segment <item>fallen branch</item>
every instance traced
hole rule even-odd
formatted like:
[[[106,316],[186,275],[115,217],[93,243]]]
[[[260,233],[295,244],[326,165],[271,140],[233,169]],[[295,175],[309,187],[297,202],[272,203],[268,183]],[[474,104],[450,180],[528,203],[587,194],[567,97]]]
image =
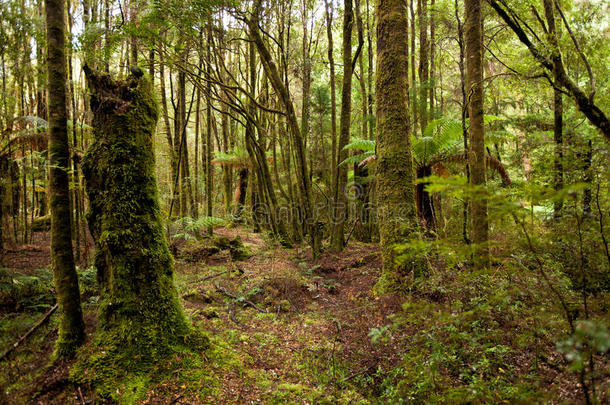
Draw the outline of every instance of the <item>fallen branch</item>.
[[[215,285],[215,287],[217,291],[222,293],[232,299],[239,302],[242,302],[262,313],[268,313],[268,311],[257,306],[252,302],[251,301],[242,299],[230,293],[223,288],[217,285]]]
[[[226,270],[221,272],[202,278],[202,279],[198,281],[202,282],[211,279],[215,278],[222,275],[230,272],[232,270]]]
[[[55,304],[43,317],[12,345],[0,356],[0,362],[6,359],[8,355],[20,346],[33,332],[47,321],[50,317],[58,308],[58,304]]]
[[[364,369],[352,374],[349,376],[343,379],[342,382],[346,382],[357,376],[365,373],[376,366],[372,365]]]

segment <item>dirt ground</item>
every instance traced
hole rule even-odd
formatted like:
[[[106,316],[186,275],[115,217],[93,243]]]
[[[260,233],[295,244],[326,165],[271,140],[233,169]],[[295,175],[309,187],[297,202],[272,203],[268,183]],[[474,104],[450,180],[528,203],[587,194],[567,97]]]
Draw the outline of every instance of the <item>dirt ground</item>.
[[[322,394],[316,391],[321,379],[336,385],[373,375],[379,366],[392,367],[400,361],[399,350],[391,345],[373,345],[368,335],[371,328],[384,326],[387,316],[400,308],[399,301],[388,297],[381,299],[372,296],[371,290],[379,275],[381,263],[378,248],[373,245],[353,243],[342,254],[325,253],[314,265],[306,248],[287,249],[271,246],[261,236],[244,230],[221,228],[215,234],[232,238],[238,234],[254,255],[245,261],[233,262],[227,252],[193,260],[191,244],[178,243],[175,266],[176,283],[188,315],[211,336],[211,344],[233,353],[229,357],[239,359],[240,366],[216,369],[217,387],[206,396],[189,392],[179,380],[167,381],[145,395],[141,403],[255,403],[259,401],[282,402],[282,395],[316,398]],[[49,233],[35,233],[32,244],[9,246],[2,257],[2,266],[28,275],[50,265]],[[44,382],[46,393],[38,400],[42,403],[78,402],[87,399],[88,393],[84,387],[73,387],[73,393],[61,385],[66,383],[68,365],[46,374]],[[51,323],[35,333],[45,337],[13,377],[27,381],[35,370],[43,366],[51,352],[57,329]],[[94,306],[85,304],[88,328],[92,334],[95,327]],[[20,350],[29,350],[27,342]]]
[[[352,241],[342,253],[325,252],[315,263],[311,259],[311,252],[303,246],[286,249],[244,228],[220,228],[215,233],[230,239],[239,236],[253,255],[245,260],[233,261],[228,251],[207,255],[204,241],[172,241],[175,264],[175,284],[186,312],[192,321],[210,340],[210,348],[204,352],[176,357],[164,372],[148,379],[140,377],[117,386],[115,396],[120,403],[175,404],[383,403],[387,390],[394,390],[398,381],[409,377],[439,379],[439,387],[464,384],[462,371],[473,365],[458,362],[455,368],[429,366],[432,344],[436,344],[447,359],[461,346],[449,336],[456,327],[465,329],[460,338],[473,347],[472,362],[482,359],[487,375],[483,387],[494,389],[494,377],[510,389],[523,381],[531,383],[536,398],[551,398],[568,403],[577,403],[581,393],[577,380],[563,368],[552,336],[530,335],[527,303],[512,306],[517,316],[493,308],[485,309],[481,317],[492,315],[493,330],[478,329],[479,321],[464,311],[460,322],[451,321],[456,314],[451,302],[468,299],[471,287],[452,273],[433,275],[442,278],[441,288],[423,290],[408,300],[390,295],[380,297],[373,294],[373,288],[382,271],[379,246]],[[72,384],[69,377],[70,363],[46,369],[57,334],[57,317],[56,313],[0,364],[0,403],[79,404],[103,403],[89,387]],[[35,324],[52,304],[52,283],[49,279],[49,233],[35,233],[32,245],[7,246],[0,263],[11,277],[46,278],[46,299],[31,295],[28,302],[16,302],[0,307],[0,352],[4,351]],[[96,328],[96,296],[94,278],[84,256],[80,264],[81,288],[89,342]],[[509,349],[497,364],[489,362],[496,354],[475,353],[490,347]],[[394,329],[396,315],[415,318]],[[417,360],[412,367],[424,367],[425,373],[411,370],[406,362],[410,356]],[[528,283],[510,274],[511,284]],[[428,395],[433,395],[439,388],[432,387]],[[528,302],[520,294],[516,299]],[[443,342],[454,346],[442,348]],[[511,377],[503,376],[509,368]]]

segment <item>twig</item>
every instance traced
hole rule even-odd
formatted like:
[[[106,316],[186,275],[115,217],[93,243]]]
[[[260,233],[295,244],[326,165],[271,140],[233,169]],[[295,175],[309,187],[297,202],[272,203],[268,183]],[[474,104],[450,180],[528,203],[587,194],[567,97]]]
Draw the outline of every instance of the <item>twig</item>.
[[[0,356],[0,362],[7,358],[8,355],[17,348],[39,327],[44,324],[57,309],[59,304],[55,304],[43,317],[12,345]]]
[[[205,277],[198,281],[202,282],[210,279],[215,278],[226,273],[228,273],[232,270],[226,270],[222,272],[221,272],[208,276]]]
[[[169,403],[170,405],[172,404],[179,403],[177,402],[185,396],[182,394],[180,395],[174,399]]]
[[[371,366],[352,374],[349,376],[343,379],[342,382],[346,382],[357,376],[365,373],[376,366],[372,365]]]
[[[355,227],[360,220],[358,219],[356,219],[353,224],[351,229],[347,237],[347,238],[344,243],[344,247],[347,246],[348,243],[355,228]]]
[[[252,302],[248,300],[242,300],[241,298],[234,295],[230,293],[221,287],[217,285],[215,285],[215,287],[217,291],[222,293],[236,301],[240,301],[250,306],[258,311],[262,313],[268,313],[268,311],[257,306]]]
[[[85,402],[83,395],[82,394],[81,388],[79,385],[77,390],[79,398],[82,404],[86,404],[86,400]]]
[[[233,309],[233,303],[231,300],[227,305],[228,317],[229,315],[230,320],[234,322],[235,324],[239,324],[239,322],[236,318]]]

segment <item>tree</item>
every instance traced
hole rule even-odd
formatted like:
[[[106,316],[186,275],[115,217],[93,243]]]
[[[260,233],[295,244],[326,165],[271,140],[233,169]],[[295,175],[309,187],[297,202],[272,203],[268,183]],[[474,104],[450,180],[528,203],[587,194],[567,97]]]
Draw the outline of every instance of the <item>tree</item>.
[[[563,63],[561,51],[557,39],[556,32],[550,33],[548,43],[543,42],[529,27],[527,29],[537,38],[533,41],[522,25],[516,12],[509,7],[504,0],[486,0],[490,5],[518,37],[521,42],[526,45],[529,51],[536,60],[548,73],[544,75],[555,88],[562,89],[572,98],[578,108],[594,126],[598,128],[607,141],[610,142],[610,121],[604,112],[595,102],[594,98],[596,91],[595,79],[590,65],[585,55],[582,51],[557,1],[544,1],[545,14],[552,15],[554,5],[559,13],[579,55],[587,67],[590,90],[588,94],[579,86],[578,82],[570,77]],[[554,75],[553,80],[548,74]],[[546,26],[542,29],[546,31]]]
[[[259,26],[259,21],[262,4],[262,0],[256,0],[251,18],[247,20],[248,32],[258,51],[266,75],[277,93],[281,103],[285,110],[286,118],[291,139],[295,154],[296,166],[301,209],[303,210],[303,218],[310,240],[313,257],[317,258],[321,250],[321,237],[318,222],[312,204],[311,182],[308,173],[303,136],[298,124],[293,103],[286,87],[280,76],[279,72],[271,54],[262,38]]]
[[[49,98],[49,181],[51,217],[51,266],[57,291],[59,307],[62,313],[59,328],[59,334],[54,354],[58,357],[71,357],[84,339],[84,324],[81,307],[78,281],[73,254],[68,170],[70,165],[67,128],[65,36],[64,29],[64,0],[46,0],[47,39],[48,45],[47,51]]]
[[[485,156],[485,145],[483,95],[483,55],[482,32],[481,0],[465,0],[466,20],[465,24],[466,66],[466,88],[468,96],[468,111],[470,120],[469,131],[470,148],[468,154],[471,184],[477,188],[486,187]],[[477,245],[474,257],[474,263],[476,268],[486,268],[489,264],[488,239],[489,230],[487,208],[487,202],[483,190],[477,190],[477,196],[471,200],[472,241]]]
[[[94,116],[94,141],[88,149],[83,162],[83,168],[90,205],[89,227],[97,248],[95,260],[100,288],[98,327],[96,341],[106,354],[101,358],[112,359],[124,367],[134,367],[128,362],[139,355],[145,363],[169,354],[173,346],[186,344],[194,335],[181,307],[173,281],[173,262],[163,230],[154,168],[155,162],[152,140],[158,117],[157,107],[149,81],[138,68],[132,68],[132,73],[127,81],[115,81],[108,75],[98,73],[85,66],[87,81],[92,92],[91,105]]]
[[[350,135],[351,97],[352,77],[353,73],[352,62],[352,43],[351,38],[354,19],[352,0],[344,0],[344,7],[343,36],[343,75],[341,101],[340,124],[340,129],[338,147],[338,162],[343,161],[347,156],[347,152],[343,148],[349,143]],[[333,205],[331,247],[335,250],[339,251],[343,249],[345,241],[344,234],[344,224],[347,218],[347,203],[345,193],[345,188],[347,184],[347,166],[339,166],[336,173],[337,178],[335,182]]]
[[[382,291],[399,289],[410,280],[423,274],[426,267],[425,262],[414,252],[408,252],[406,260],[397,263],[396,245],[418,237],[417,213],[415,203],[415,175],[411,153],[410,135],[412,131],[409,125],[407,102],[408,88],[406,50],[408,43],[404,5],[400,0],[378,0],[376,9],[378,25],[377,30],[376,103],[377,127],[377,177],[378,219],[383,265],[382,276],[376,287]]]

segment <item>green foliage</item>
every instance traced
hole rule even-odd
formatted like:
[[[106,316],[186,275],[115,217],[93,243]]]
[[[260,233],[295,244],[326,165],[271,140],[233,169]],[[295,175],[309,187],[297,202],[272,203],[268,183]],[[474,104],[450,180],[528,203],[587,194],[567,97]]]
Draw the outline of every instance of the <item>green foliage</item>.
[[[557,347],[559,351],[563,354],[570,365],[570,369],[579,372],[586,369],[586,363],[595,355],[606,356],[610,348],[610,333],[607,322],[603,320],[594,321],[590,320],[584,320],[577,322],[574,333],[565,340],[558,342]]]
[[[250,158],[247,151],[241,148],[236,148],[231,151],[227,152],[217,151],[214,152],[214,158],[211,163],[218,165],[235,168],[248,168],[252,166]]]
[[[28,310],[43,310],[51,306],[54,300],[54,294],[53,277],[51,271],[45,268],[33,271],[32,274],[25,274],[4,269],[0,269],[0,302],[1,307],[9,309]]]
[[[201,229],[205,230],[210,228],[214,229],[220,227],[226,226],[229,222],[222,218],[206,216],[202,216],[196,219],[189,217],[182,217],[175,221],[174,224],[177,230],[172,236],[171,238],[189,240],[201,240]]]

